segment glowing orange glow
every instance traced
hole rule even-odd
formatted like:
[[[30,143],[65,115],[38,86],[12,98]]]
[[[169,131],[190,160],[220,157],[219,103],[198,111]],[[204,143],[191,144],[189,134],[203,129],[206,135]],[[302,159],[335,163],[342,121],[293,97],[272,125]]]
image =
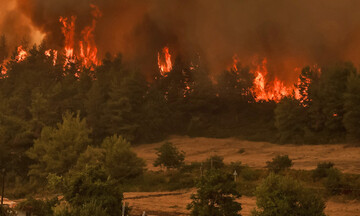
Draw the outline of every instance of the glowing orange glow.
[[[45,51],[45,55],[50,58],[52,58],[53,62],[53,65],[56,65],[58,52],[59,51],[50,49]]]
[[[256,66],[256,69],[251,71],[255,76],[253,89],[252,90],[255,96],[255,100],[258,101],[273,101],[278,102],[283,98],[287,96],[293,95],[296,89],[295,86],[287,86],[281,81],[276,77],[275,77],[273,81],[268,81],[267,78],[268,71],[267,68],[267,59],[265,58],[262,62],[261,64]]]
[[[272,80],[268,80],[267,58],[266,58],[258,64],[254,64],[250,71],[255,77],[253,81],[253,86],[251,91],[255,98],[255,101],[272,101],[279,102],[282,98],[293,95],[298,99],[300,94],[298,90],[294,85],[288,86],[284,84],[281,80],[276,77]],[[237,55],[234,55],[232,65],[227,69],[238,73],[238,65],[240,61]]]
[[[95,41],[94,34],[93,34],[96,27],[97,18],[101,17],[102,16],[101,12],[98,7],[94,5],[89,5],[93,8],[92,14],[93,18],[91,26],[88,26],[83,29],[81,33],[82,34],[83,40],[79,42],[80,52],[80,57],[82,58],[83,62],[83,66],[90,67],[93,65],[98,65],[97,53],[98,51]]]
[[[17,55],[15,59],[17,62],[21,62],[21,61],[25,60],[28,55],[28,54],[23,48],[23,46],[19,46],[17,49]]]
[[[164,47],[161,54],[159,51],[158,56],[158,64],[160,71],[161,75],[165,77],[167,76],[167,72],[168,73],[172,70],[173,64],[172,66],[171,56],[169,52],[169,48],[168,47]]]
[[[65,58],[66,56],[65,65],[66,65],[69,63],[74,61],[74,51],[75,39],[74,41],[75,33],[75,23],[76,17],[72,15],[70,19],[62,17],[61,16],[59,20],[62,25],[63,25],[61,29],[63,34],[65,38],[65,48],[64,46],[65,52]]]
[[[97,56],[98,50],[95,41],[94,32],[96,27],[97,19],[102,16],[101,12],[97,6],[92,4],[89,6],[93,9],[92,12],[92,17],[93,17],[91,25],[84,27],[81,32],[81,40],[75,43],[75,25],[76,17],[72,15],[70,19],[68,18],[60,17],[59,21],[61,22],[62,26],[62,32],[65,38],[65,58],[66,56],[65,67],[69,63],[74,62],[75,59],[79,60],[84,67],[90,68],[95,65],[99,65],[99,60],[98,62]]]

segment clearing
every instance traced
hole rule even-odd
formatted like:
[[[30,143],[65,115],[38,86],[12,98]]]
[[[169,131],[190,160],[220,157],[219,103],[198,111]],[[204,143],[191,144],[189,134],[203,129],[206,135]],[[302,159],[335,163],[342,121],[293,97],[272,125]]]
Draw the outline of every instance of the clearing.
[[[344,172],[360,174],[360,148],[350,146],[341,144],[329,145],[281,145],[264,142],[256,142],[240,140],[235,138],[226,138],[222,139],[208,138],[194,138],[174,136],[167,140],[186,153],[186,163],[203,161],[211,155],[218,155],[223,156],[226,163],[240,161],[254,168],[264,168],[267,161],[280,154],[287,154],[293,160],[294,164],[293,169],[299,169],[310,170],[315,168],[319,162],[333,162],[337,168]],[[141,215],[142,211],[146,211],[148,215],[169,216],[189,215],[185,205],[191,202],[190,195],[195,192],[194,189],[171,192],[133,192],[124,194],[126,200],[133,208],[133,213],[137,215]],[[360,201],[355,201],[332,199],[327,202],[326,213],[330,216],[360,216]],[[155,149],[165,142],[157,143],[140,145],[133,148],[138,155],[146,160],[148,169],[153,170],[158,170],[152,164],[156,158]],[[247,216],[256,205],[255,197],[248,197],[244,196],[239,200],[243,208],[241,212],[243,216]],[[239,153],[239,149],[244,149],[244,153]]]

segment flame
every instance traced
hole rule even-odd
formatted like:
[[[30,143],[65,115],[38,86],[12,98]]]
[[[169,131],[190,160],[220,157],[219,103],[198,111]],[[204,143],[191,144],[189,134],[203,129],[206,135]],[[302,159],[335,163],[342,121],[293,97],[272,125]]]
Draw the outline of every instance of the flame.
[[[169,48],[168,47],[164,47],[161,54],[159,51],[158,56],[158,64],[160,71],[161,75],[165,77],[167,77],[167,73],[168,73],[172,70],[173,64],[172,66],[171,56],[169,52]]]
[[[65,66],[69,63],[74,61],[74,51],[75,39],[74,41],[75,33],[75,23],[76,17],[72,15],[70,19],[62,17],[59,18],[60,23],[63,25],[61,29],[63,34],[65,38],[65,48],[64,46],[65,51],[65,55],[66,59],[65,62]]]
[[[294,95],[296,99],[300,98],[300,94],[298,90],[295,86],[287,86],[280,80],[276,77],[271,81],[268,80],[267,58],[264,58],[260,64],[254,64],[252,69],[250,71],[255,77],[253,82],[253,86],[251,91],[255,98],[255,101],[259,102],[260,101],[272,101],[279,102],[283,98],[289,96]],[[238,73],[238,65],[240,61],[237,55],[233,55],[233,64],[227,69]],[[238,82],[241,80],[240,78]]]
[[[16,55],[15,59],[17,62],[21,62],[21,61],[25,60],[28,55],[28,54],[23,48],[23,46],[19,46],[17,49],[17,57]]]
[[[102,16],[102,14],[98,7],[92,4],[89,6],[93,9],[92,14],[93,19],[91,25],[84,28],[81,32],[81,39],[78,43],[78,49],[76,52],[75,45],[76,45],[75,40],[75,26],[76,16],[72,16],[69,18],[60,17],[59,21],[62,25],[62,32],[65,38],[65,57],[66,55],[65,67],[69,63],[74,62],[76,58],[75,52],[77,53],[79,60],[84,67],[90,68],[94,65],[99,65],[99,62],[97,58],[97,54],[98,50],[95,41],[94,32],[96,27],[97,19]]]
[[[45,55],[50,58],[52,58],[53,62],[54,67],[55,66],[57,61],[57,58],[58,52],[59,51],[50,49],[45,51]]]
[[[98,65],[99,63],[98,64],[97,54],[98,50],[96,46],[94,35],[93,33],[96,27],[97,19],[98,18],[102,16],[102,14],[98,7],[92,4],[91,3],[92,10],[93,8],[92,14],[93,18],[91,26],[88,26],[83,29],[81,33],[83,38],[83,40],[79,42],[80,52],[80,57],[82,58],[83,62],[83,66],[90,67],[93,65]]]
[[[252,90],[255,96],[255,100],[258,101],[272,101],[279,102],[282,98],[293,95],[296,89],[295,86],[287,86],[281,81],[276,77],[275,77],[273,81],[268,81],[267,78],[268,71],[267,68],[267,59],[265,58],[260,65],[257,65],[255,70],[250,71],[256,76],[254,80],[254,85]],[[296,98],[296,94],[295,92],[295,96]]]

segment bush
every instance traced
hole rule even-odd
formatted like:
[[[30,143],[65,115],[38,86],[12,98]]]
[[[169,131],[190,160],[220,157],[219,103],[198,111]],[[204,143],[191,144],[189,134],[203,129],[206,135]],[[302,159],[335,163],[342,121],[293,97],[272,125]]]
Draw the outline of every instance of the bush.
[[[31,198],[28,198],[24,201],[19,204],[17,208],[23,211],[30,212],[34,215],[41,216],[52,216],[54,212],[53,212],[52,208],[57,204],[60,202],[59,201],[57,198],[57,197],[50,200],[39,200],[33,198],[33,197],[29,197]]]
[[[204,176],[200,178],[197,184],[197,193],[191,196],[192,202],[187,206],[191,211],[191,215],[194,216],[241,216],[238,212],[242,209],[241,204],[236,202],[235,199],[240,197],[240,193],[236,189],[236,184],[233,180],[232,174],[226,174],[218,170],[213,169],[206,172]]]
[[[272,159],[272,161],[267,161],[267,166],[266,166],[269,170],[269,171],[273,172],[278,173],[281,171],[283,171],[290,168],[293,164],[291,159],[289,159],[288,155],[282,155],[284,156],[279,155],[278,156]]]
[[[158,157],[157,158],[154,163],[155,167],[159,166],[163,166],[169,169],[172,168],[179,168],[183,165],[185,157],[185,153],[181,151],[181,152],[171,143],[169,142],[165,142],[161,147],[156,149],[157,151],[156,153]]]
[[[327,170],[327,177],[325,181],[324,180],[324,185],[328,192],[333,195],[337,195],[342,193],[342,188],[344,187],[344,183],[342,174],[338,169],[334,168],[331,168]]]
[[[75,214],[81,215],[82,212],[86,212],[94,210],[99,213],[106,212],[110,216],[116,216],[121,214],[122,209],[121,204],[123,199],[123,195],[116,183],[108,176],[103,168],[99,167],[87,167],[84,171],[74,174],[68,177],[69,179],[66,180],[66,185],[64,188],[64,196],[66,201],[70,204],[71,208],[71,215]]]
[[[255,181],[259,179],[261,175],[261,171],[259,170],[253,169],[247,166],[245,167],[241,170],[240,175],[244,180],[249,181]]]
[[[223,157],[216,155],[214,155],[210,157],[204,162],[204,168],[209,170],[209,169],[213,168],[214,169],[220,169],[225,167],[225,165],[223,161],[224,159]]]
[[[317,167],[313,172],[312,176],[314,180],[319,179],[321,179],[327,177],[328,173],[328,170],[332,168],[333,168],[334,164],[335,163],[329,162],[325,162],[321,163],[318,163]]]
[[[257,208],[252,213],[253,216],[286,216],[290,215],[303,216],[325,216],[324,211],[325,207],[325,203],[317,194],[310,190],[305,188],[298,182],[292,179],[293,178],[286,177],[272,173],[271,173],[256,190]]]
[[[111,176],[117,180],[122,181],[128,179],[135,178],[143,174],[146,165],[144,160],[140,158],[131,150],[131,146],[129,142],[120,136],[115,135],[110,137],[105,138],[102,144],[102,147],[105,151],[105,166],[106,170]]]

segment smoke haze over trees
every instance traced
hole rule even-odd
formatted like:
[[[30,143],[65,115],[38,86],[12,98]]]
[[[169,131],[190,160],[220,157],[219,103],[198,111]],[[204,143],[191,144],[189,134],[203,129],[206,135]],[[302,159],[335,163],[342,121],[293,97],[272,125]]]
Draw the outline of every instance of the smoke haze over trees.
[[[152,75],[152,70],[156,65],[156,54],[165,46],[170,46],[175,55],[185,58],[199,55],[202,62],[208,66],[212,74],[218,74],[229,65],[234,54],[238,55],[243,62],[250,63],[254,56],[265,57],[269,59],[269,72],[285,81],[296,81],[298,75],[293,68],[301,68],[307,65],[328,63],[334,61],[350,60],[356,64],[360,63],[358,53],[355,48],[360,45],[360,16],[357,12],[360,2],[356,0],[321,0],[317,1],[305,0],[288,1],[284,0],[269,1],[265,0],[255,1],[236,0],[224,1],[215,0],[155,1],[129,1],[125,0],[117,1],[84,0],[78,1],[74,4],[73,0],[13,0],[9,1],[1,1],[2,8],[0,28],[0,33],[5,34],[10,42],[11,51],[24,37],[31,42],[39,42],[44,38],[51,48],[63,47],[64,39],[58,17],[76,17],[75,38],[81,38],[84,27],[92,24],[93,5],[97,5],[102,14],[96,19],[95,41],[99,49],[99,55],[102,59],[108,51],[113,54],[120,52],[124,54],[124,58],[134,62],[142,68],[144,73]]]

